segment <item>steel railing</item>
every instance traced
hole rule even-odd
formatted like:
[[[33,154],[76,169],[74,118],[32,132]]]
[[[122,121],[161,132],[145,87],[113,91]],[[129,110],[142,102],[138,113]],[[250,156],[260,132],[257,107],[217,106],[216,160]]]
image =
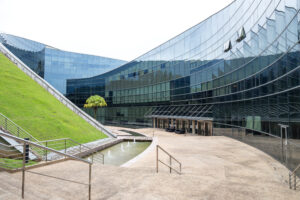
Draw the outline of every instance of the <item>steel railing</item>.
[[[97,129],[101,131],[105,134],[110,137],[117,137],[111,131],[104,127],[101,123],[96,120],[79,108],[68,99],[62,94],[58,91],[46,81],[37,74],[32,70],[18,58],[9,50],[2,44],[0,42],[0,52],[1,52],[9,59],[14,63],[26,74],[30,77],[45,89],[53,96],[66,106],[71,110],[82,118]]]
[[[1,142],[0,143],[0,168],[14,170],[12,169],[21,168],[22,166],[22,160],[23,156],[22,152],[21,152],[16,149],[20,147],[23,148],[23,145],[8,145]]]
[[[83,152],[89,151],[89,153],[91,156],[93,164],[95,162],[104,164],[104,154],[101,153],[96,150],[94,150],[91,148],[72,139],[68,138],[62,138],[60,139],[56,139],[50,140],[40,141],[40,143],[47,147],[49,147],[53,149],[62,150],[65,152],[63,153],[67,153],[71,155],[75,155],[79,154]],[[46,150],[44,153],[44,160],[48,161],[48,153]],[[58,160],[61,157],[57,157]],[[97,153],[96,155],[94,154]]]
[[[13,135],[0,131],[0,136],[7,138],[9,138],[15,141],[20,144],[23,148],[22,152],[17,154],[19,155],[18,159],[13,159],[13,161],[17,161],[17,160],[22,162],[22,193],[21,195],[24,200],[25,192],[25,172],[27,172],[38,175],[50,178],[58,179],[58,180],[70,182],[74,183],[88,186],[88,199],[90,200],[91,198],[91,186],[92,166],[92,162],[82,159],[72,155],[67,154],[39,144],[35,143],[31,141],[22,139]],[[26,163],[29,159],[28,154],[28,149],[33,146],[49,152],[52,152],[66,158],[66,159],[70,159],[88,164],[89,166],[89,176],[88,183],[85,183],[67,179],[54,176],[40,173],[28,170],[28,167],[26,167]],[[4,143],[4,146],[13,148],[16,146],[5,145]],[[14,163],[11,160],[10,163]]]
[[[297,188],[297,184],[299,181],[297,180],[299,180],[296,174],[297,172],[300,168],[300,163],[294,170],[289,173],[289,188],[292,189],[296,190]]]
[[[75,155],[81,153],[85,151],[90,151],[92,160],[93,161],[104,164],[104,155],[98,152],[97,151],[97,155],[93,156],[96,151],[94,151],[90,148],[89,147],[74,140],[69,138],[65,138],[49,140],[41,141],[38,140],[22,128],[16,124],[4,115],[0,113],[0,127],[3,131],[18,137],[23,138],[27,138],[31,141],[44,146],[49,147],[56,150],[64,150],[64,153],[69,153],[67,154]],[[48,153],[50,152],[45,151],[41,151],[41,148],[31,147],[30,151],[36,156],[40,159],[45,160],[47,163],[48,159]],[[56,159],[60,159],[62,157],[57,156]],[[78,148],[75,147],[78,146]]]
[[[159,170],[159,162],[168,167],[170,172],[171,174],[172,172],[172,170],[179,174],[180,176],[182,173],[182,164],[169,153],[160,146],[158,144],[156,147],[156,171],[158,174]],[[163,161],[159,159],[159,150],[160,150],[166,154],[168,156],[169,160],[169,164],[168,164]],[[179,164],[179,170],[175,169],[172,165],[172,160],[173,160]]]
[[[1,113],[0,114],[0,128],[4,129],[4,131],[8,131],[10,133],[18,137],[24,138],[28,138],[32,141],[38,143],[40,142],[34,137],[18,125],[12,121],[7,117]]]
[[[4,130],[3,131],[18,137],[23,138],[28,138],[29,140],[41,145],[41,143],[34,137],[21,127],[12,121],[4,115],[1,112],[0,115],[0,129]],[[40,157],[42,154],[42,152],[38,150],[41,150],[33,147],[32,150],[34,154],[40,158]]]

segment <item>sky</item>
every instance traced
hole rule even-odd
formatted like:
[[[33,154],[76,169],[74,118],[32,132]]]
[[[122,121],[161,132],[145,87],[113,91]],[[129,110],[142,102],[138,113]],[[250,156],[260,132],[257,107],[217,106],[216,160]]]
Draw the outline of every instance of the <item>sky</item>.
[[[213,14],[230,4],[234,0],[80,0],[0,0],[0,32],[7,33],[34,40],[63,50],[94,55],[102,56],[130,61],[134,59],[202,21]]]

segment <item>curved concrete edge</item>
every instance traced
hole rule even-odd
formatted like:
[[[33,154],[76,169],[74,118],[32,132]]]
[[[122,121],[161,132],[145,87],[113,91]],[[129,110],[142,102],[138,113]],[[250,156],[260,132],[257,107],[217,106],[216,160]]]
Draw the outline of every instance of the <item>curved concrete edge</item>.
[[[149,145],[147,149],[146,149],[141,153],[135,157],[125,163],[120,166],[121,167],[130,167],[133,163],[137,162],[140,159],[145,155],[154,149],[155,151],[155,146],[156,146],[158,142],[158,138],[156,137],[154,137],[152,141],[151,145]]]

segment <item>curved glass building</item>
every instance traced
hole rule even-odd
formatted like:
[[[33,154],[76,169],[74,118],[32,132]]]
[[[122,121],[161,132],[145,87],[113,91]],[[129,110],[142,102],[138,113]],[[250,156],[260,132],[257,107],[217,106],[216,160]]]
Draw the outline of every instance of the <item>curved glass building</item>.
[[[299,12],[300,0],[236,0],[227,7],[193,27],[132,61],[114,70],[94,77],[81,79],[71,79],[67,81],[67,97],[82,108],[85,99],[94,93],[104,96],[109,106],[98,113],[98,120],[108,123],[146,125],[164,128],[172,126],[190,133],[209,135],[225,135],[236,138],[263,150],[285,163],[291,168],[300,162],[300,60],[299,47],[300,17]],[[280,128],[279,124],[288,125],[287,129]]]
[[[66,94],[66,80],[72,78],[83,78],[88,77],[106,72],[111,70],[125,63],[125,61],[103,57],[84,54],[69,52],[60,50],[41,43],[30,40],[12,35],[8,34],[0,33],[0,42],[5,46],[29,67],[47,81],[59,91],[64,94]]]

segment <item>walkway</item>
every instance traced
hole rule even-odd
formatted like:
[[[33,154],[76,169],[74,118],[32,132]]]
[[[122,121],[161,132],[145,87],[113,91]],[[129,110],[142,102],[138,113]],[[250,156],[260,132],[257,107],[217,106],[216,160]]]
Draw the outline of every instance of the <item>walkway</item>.
[[[299,199],[300,191],[289,190],[287,180],[288,171],[279,163],[269,156],[258,150],[247,145],[226,137],[210,137],[177,135],[156,129],[154,133],[158,143],[177,158],[183,163],[183,175],[169,174],[167,169],[160,164],[161,173],[155,174],[155,150],[154,148],[127,168],[123,167],[105,166],[99,164],[93,166],[92,193],[92,199],[128,199],[132,200],[149,199],[203,199],[208,200],[239,199],[244,200],[251,199],[265,199],[280,200],[285,199],[294,200]],[[39,176],[27,173],[26,180],[26,199],[53,199],[57,200],[64,199],[87,199],[87,187],[82,185],[71,184],[57,180]],[[88,166],[84,164],[73,161],[69,161],[33,170],[34,171],[62,177],[74,180],[87,182],[88,178]],[[19,173],[11,175],[4,172],[0,172],[0,196],[6,197],[1,199],[15,199],[16,194],[20,194],[21,174]],[[152,129],[135,129],[134,131],[143,133],[149,136],[153,135]]]

